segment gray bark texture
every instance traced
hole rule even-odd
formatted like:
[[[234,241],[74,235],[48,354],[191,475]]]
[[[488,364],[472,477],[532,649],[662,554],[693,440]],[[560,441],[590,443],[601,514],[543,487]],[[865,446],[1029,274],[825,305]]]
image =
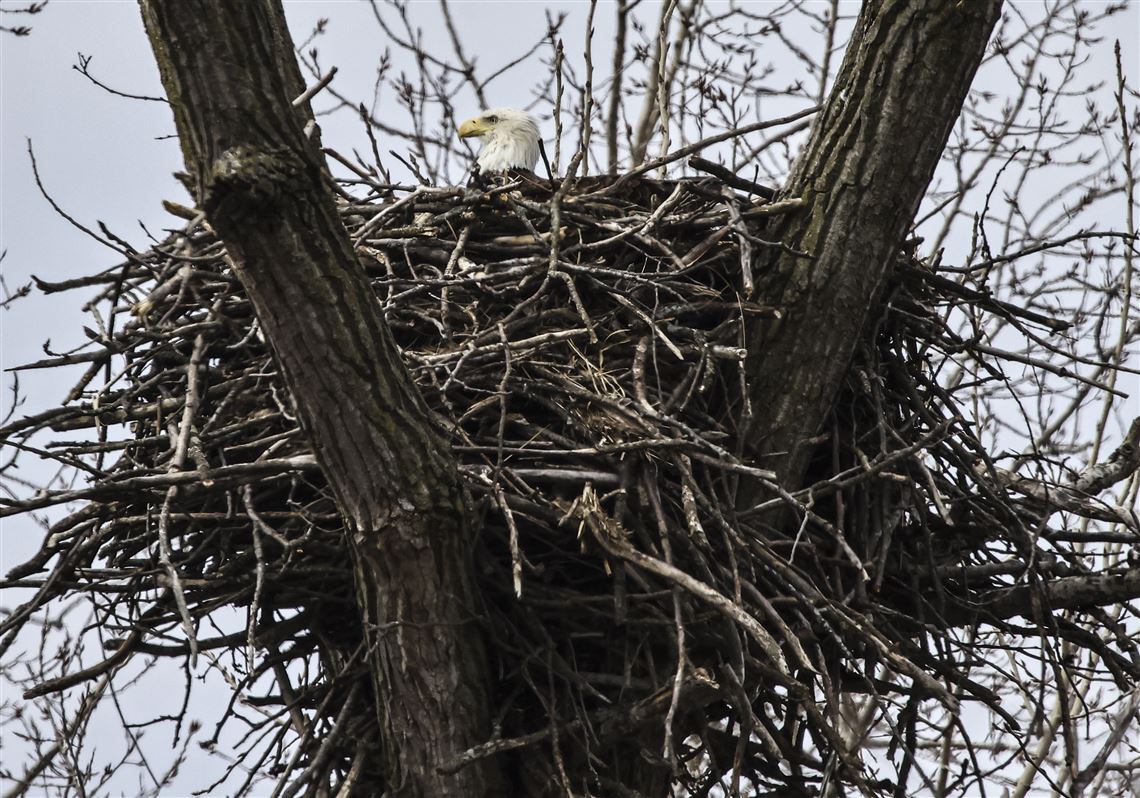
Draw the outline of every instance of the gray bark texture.
[[[1001,8],[1001,0],[914,2],[907,0],[870,0],[863,7],[834,85],[813,126],[810,138],[782,191],[782,197],[802,197],[808,204],[802,213],[777,217],[764,236],[810,256],[805,258],[777,249],[758,272],[765,275],[757,289],[764,302],[784,308],[781,320],[759,320],[748,332],[748,363],[753,415],[745,441],[759,466],[776,471],[786,488],[799,488],[817,434],[841,386],[869,311],[885,284],[956,121]]]
[[[410,379],[335,208],[318,143],[302,129],[310,113],[291,104],[305,90],[279,0],[141,0],[143,16],[175,119],[187,166],[199,200],[252,301],[261,326],[290,389],[299,416],[346,523],[382,735],[377,756],[388,796],[472,796],[495,792],[500,780],[496,760],[487,758],[454,774],[439,774],[436,765],[489,738],[490,677],[479,622],[470,551],[473,527],[453,457],[444,439],[429,424],[428,409]]]

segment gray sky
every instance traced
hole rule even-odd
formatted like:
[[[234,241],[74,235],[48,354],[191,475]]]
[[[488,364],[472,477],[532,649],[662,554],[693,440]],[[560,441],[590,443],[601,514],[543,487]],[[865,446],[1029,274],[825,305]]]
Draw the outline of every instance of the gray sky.
[[[164,228],[183,225],[161,208],[161,199],[187,200],[171,173],[183,167],[170,112],[165,104],[122,99],[95,87],[73,68],[79,52],[93,57],[89,68],[101,81],[121,91],[146,95],[163,94],[134,0],[52,0],[45,12],[27,21],[35,28],[31,37],[0,36],[0,248],[8,251],[2,267],[9,291],[17,289],[34,274],[50,281],[82,275],[121,262],[119,255],[66,223],[52,210],[36,189],[27,150],[28,138],[34,145],[40,176],[55,200],[82,224],[95,229],[99,220],[141,250],[148,244],[140,223],[161,239]],[[323,67],[338,66],[336,87],[350,97],[366,99],[373,96],[376,61],[385,44],[365,2],[285,0],[294,40],[304,40],[320,16],[330,18],[328,32],[319,40]],[[20,301],[0,314],[0,364],[5,368],[40,357],[45,338],[56,352],[83,343],[81,303],[87,298],[81,291]],[[539,2],[479,2],[451,0],[469,52],[489,71],[543,34],[547,4]],[[71,385],[54,371],[25,373],[19,378],[28,413],[59,402]],[[0,521],[0,572],[38,543],[39,532],[26,521]],[[1140,16],[1135,2],[1108,36],[1120,36],[1132,85],[1140,83]],[[345,114],[321,121],[326,143],[347,152],[365,142],[360,124]],[[526,105],[534,72],[507,75],[489,88],[493,104]],[[586,3],[564,2],[549,5],[572,12],[566,28],[567,54],[580,54]],[[413,8],[422,17],[428,42],[446,42],[445,34],[426,4]],[[601,3],[595,27],[599,47],[609,43],[613,6]],[[204,692],[196,708],[205,720],[226,691],[216,683]],[[149,712],[158,698],[138,690],[128,700],[128,711]],[[1111,77],[1111,48],[1102,48],[1095,70],[1104,80]],[[192,770],[177,783],[186,788],[203,786],[202,775]],[[117,719],[102,716],[96,727],[114,736]],[[35,470],[29,460],[28,479],[50,476],[51,469]],[[169,749],[169,737],[151,738],[156,750]],[[0,414],[6,411],[10,396],[6,389],[0,401]],[[655,18],[654,4],[645,4],[645,18]],[[844,4],[845,13],[854,12],[856,4]],[[795,70],[798,64],[781,62],[781,66]],[[608,63],[608,51],[596,60]]]

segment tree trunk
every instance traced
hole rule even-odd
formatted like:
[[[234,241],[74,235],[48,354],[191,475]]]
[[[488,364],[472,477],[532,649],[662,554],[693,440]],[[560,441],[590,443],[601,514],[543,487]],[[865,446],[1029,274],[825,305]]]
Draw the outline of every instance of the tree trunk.
[[[495,759],[485,759],[451,776],[440,775],[435,767],[489,737],[491,681],[478,620],[479,606],[469,549],[472,530],[455,462],[445,441],[429,425],[429,411],[411,381],[336,210],[316,141],[303,130],[306,112],[291,105],[304,89],[279,0],[141,0],[142,11],[198,198],[249,295],[290,391],[300,420],[337,501],[347,529],[382,736],[374,759],[382,769],[388,796],[475,796],[498,792],[501,782]]]
[[[799,214],[778,216],[764,236],[811,255],[806,258],[773,248],[758,290],[767,302],[784,308],[781,320],[760,320],[748,330],[748,368],[753,414],[744,440],[760,466],[774,470],[786,488],[799,488],[812,448],[810,439],[818,434],[841,386],[866,319],[889,274],[957,118],[1001,8],[1001,0],[917,3],[906,0],[871,0],[864,4],[833,88],[781,194],[806,199],[807,207]]]

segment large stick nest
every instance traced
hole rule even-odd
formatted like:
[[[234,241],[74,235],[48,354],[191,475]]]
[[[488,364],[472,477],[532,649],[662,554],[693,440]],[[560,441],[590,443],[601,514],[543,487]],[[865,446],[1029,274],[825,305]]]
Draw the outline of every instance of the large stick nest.
[[[482,528],[474,552],[485,607],[476,609],[499,680],[495,741],[444,767],[516,747],[553,765],[590,758],[592,789],[608,792],[648,767],[700,794],[730,772],[783,795],[812,794],[824,777],[867,782],[854,748],[843,742],[838,695],[850,691],[877,696],[901,743],[924,698],[955,707],[956,693],[1000,709],[997,698],[954,662],[952,627],[987,619],[976,598],[1010,573],[992,565],[1024,553],[1024,528],[1040,512],[997,482],[962,410],[931,374],[931,358],[970,347],[941,322],[951,303],[1054,329],[1064,326],[963,288],[901,254],[830,419],[817,440],[808,488],[789,493],[772,485],[762,462],[750,462],[735,441],[752,412],[743,362],[752,320],[782,313],[763,297],[764,219],[796,207],[765,205],[709,179],[666,184],[639,179],[616,191],[577,189],[552,202],[549,190],[420,189],[368,202],[341,200],[343,217],[413,377],[451,443]],[[97,287],[98,329],[88,349],[46,362],[89,365],[68,406],[7,425],[5,438],[18,442],[50,427],[55,457],[80,465],[90,484],[69,493],[42,494],[15,509],[82,501],[54,526],[40,554],[8,576],[11,581],[50,574],[30,603],[6,619],[6,647],[37,607],[80,590],[98,597],[99,619],[115,636],[106,663],[38,688],[47,693],[97,675],[134,654],[190,656],[183,618],[193,618],[196,651],[227,649],[252,652],[240,685],[269,707],[301,707],[310,719],[299,744],[305,780],[359,778],[369,771],[357,742],[376,734],[348,554],[334,506],[247,299],[212,232],[200,217],[157,247],[95,277],[42,288]],[[239,751],[250,782],[293,752],[257,743],[252,731]],[[1137,663],[1096,639],[1121,684],[1137,677]],[[299,734],[284,714],[271,739]],[[224,609],[246,608],[245,629]],[[744,485],[759,503],[740,505]]]

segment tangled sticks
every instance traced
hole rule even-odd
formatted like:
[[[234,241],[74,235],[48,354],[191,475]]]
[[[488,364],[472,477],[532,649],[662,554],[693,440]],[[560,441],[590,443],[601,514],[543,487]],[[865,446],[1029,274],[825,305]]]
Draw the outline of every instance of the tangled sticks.
[[[763,275],[753,272],[766,215],[795,211],[797,200],[755,205],[715,179],[664,184],[642,179],[617,187],[585,181],[566,193],[518,182],[484,191],[419,187],[376,203],[345,200],[340,209],[413,376],[450,441],[483,530],[475,552],[485,607],[473,609],[501,678],[496,737],[442,768],[520,748],[554,764],[589,756],[598,786],[623,784],[635,768],[658,768],[696,794],[725,778],[804,795],[830,777],[878,789],[839,709],[842,695],[866,695],[895,746],[914,755],[918,703],[929,699],[954,714],[962,698],[981,702],[1015,728],[998,695],[973,677],[956,628],[1014,630],[1008,619],[1025,615],[1053,635],[1095,646],[1121,686],[1140,677],[1140,660],[1131,641],[1106,626],[1044,623],[1041,606],[1068,606],[1056,585],[1088,574],[1079,559],[1034,556],[1051,541],[1047,519],[1058,510],[1137,528],[1130,513],[1096,502],[1083,482],[1061,491],[998,470],[973,434],[969,416],[930,368],[935,359],[977,353],[1000,379],[1002,360],[978,341],[959,338],[943,319],[951,304],[1055,332],[1067,325],[952,281],[903,255],[813,458],[808,487],[789,492],[736,446],[737,432],[750,413],[744,331],[748,318],[781,313],[764,302]],[[5,586],[36,586],[34,596],[0,623],[4,649],[54,599],[86,593],[109,639],[106,659],[30,687],[33,698],[103,677],[137,656],[192,658],[229,651],[248,660],[236,686],[267,715],[232,751],[237,793],[288,763],[308,763],[285,792],[362,777],[373,722],[350,571],[334,509],[244,293],[210,230],[195,216],[182,233],[102,274],[41,289],[94,288],[98,328],[89,347],[32,366],[86,365],[65,406],[5,424],[2,437],[17,450],[51,457],[85,474],[86,486],[7,502],[5,515],[72,503],[75,511],[53,524],[39,553],[7,574]],[[1095,479],[1098,490],[1136,469],[1136,426],[1129,440]],[[760,503],[739,505],[744,483],[759,487]],[[233,625],[232,607],[243,608],[244,629]],[[268,678],[278,689],[251,695]]]

